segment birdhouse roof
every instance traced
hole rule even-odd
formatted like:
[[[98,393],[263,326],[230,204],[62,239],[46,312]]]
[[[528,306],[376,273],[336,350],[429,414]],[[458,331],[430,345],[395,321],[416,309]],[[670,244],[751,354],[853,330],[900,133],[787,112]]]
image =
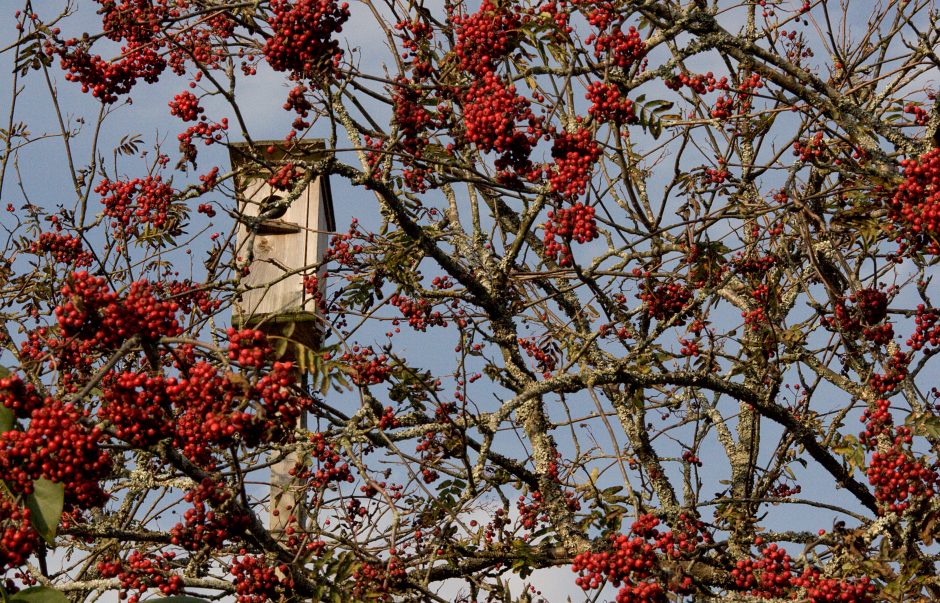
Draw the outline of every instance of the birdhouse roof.
[[[285,144],[283,140],[265,140],[255,141],[251,144],[244,142],[229,143],[229,154],[232,168],[238,171],[236,178],[236,186],[239,191],[243,190],[246,177],[268,177],[272,169],[291,161],[315,162],[326,158],[328,153],[324,139],[302,139]],[[329,177],[318,177],[327,226],[330,231],[336,231],[335,218]]]

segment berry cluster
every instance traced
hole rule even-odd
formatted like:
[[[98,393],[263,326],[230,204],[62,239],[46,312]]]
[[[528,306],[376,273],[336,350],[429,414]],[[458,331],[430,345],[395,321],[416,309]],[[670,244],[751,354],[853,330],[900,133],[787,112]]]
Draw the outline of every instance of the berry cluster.
[[[651,515],[640,515],[634,523],[631,530],[633,537],[623,534],[611,537],[609,549],[599,552],[580,553],[572,562],[572,569],[580,574],[575,582],[584,590],[600,588],[605,581],[620,589],[616,599],[617,603],[651,603],[665,600],[667,591],[679,594],[689,594],[692,584],[692,577],[675,574],[668,579],[658,579],[657,572],[659,562],[658,553],[673,559],[680,559],[694,552],[699,545],[710,540],[709,536],[702,532],[702,523],[683,514],[679,517],[680,530],[662,532],[658,530],[659,520]]]
[[[209,122],[204,114],[195,125],[191,126],[177,136],[180,150],[184,157],[195,165],[195,160],[198,153],[193,140],[195,139],[202,140],[205,146],[209,146],[223,139],[223,134],[228,128],[228,118],[223,118],[216,122]]]
[[[153,45],[134,43],[122,48],[122,57],[114,61],[109,61],[88,51],[87,44],[84,40],[71,39],[63,41],[59,46],[47,41],[45,49],[47,56],[59,55],[61,68],[66,71],[65,80],[80,83],[83,92],[90,92],[103,103],[115,103],[121,95],[128,93],[141,78],[148,83],[155,83],[168,64]]]
[[[290,190],[298,179],[303,175],[299,168],[295,167],[293,163],[287,162],[279,168],[277,172],[267,179],[267,183],[274,189],[283,191]]]
[[[583,244],[592,241],[598,237],[598,232],[595,216],[595,208],[579,202],[568,208],[548,212],[549,221],[544,226],[544,235],[543,239],[546,258],[557,259],[560,266],[571,266],[573,259],[569,244],[573,241]],[[561,239],[560,243],[557,238]]]
[[[601,121],[612,122],[618,125],[634,123],[637,121],[633,101],[625,97],[616,85],[602,82],[593,82],[588,88],[586,97],[592,104],[589,110],[590,115]]]
[[[926,126],[929,121],[929,112],[921,107],[909,102],[904,108],[904,113],[913,115],[915,125],[922,126]]]
[[[7,497],[4,493],[0,493],[0,573],[9,568],[17,567],[24,564],[39,544],[39,535],[32,526],[30,521],[31,513],[29,509],[21,506]]]
[[[408,187],[417,192],[425,192],[429,186],[428,177],[430,173],[428,169],[417,163],[422,157],[423,152],[428,144],[428,130],[435,122],[433,115],[424,106],[424,97],[419,89],[403,78],[392,89],[392,99],[395,122],[400,132],[398,143],[404,152],[405,180]]]
[[[15,493],[26,494],[32,492],[33,481],[42,477],[65,486],[65,502],[78,510],[100,507],[108,500],[108,495],[101,489],[100,482],[111,470],[111,457],[101,446],[106,436],[98,427],[89,427],[86,422],[87,414],[74,406],[54,399],[46,399],[43,406],[31,411],[28,427],[24,430],[13,430],[0,434],[0,471],[9,489]]]
[[[270,565],[263,557],[252,555],[247,555],[240,558],[233,558],[230,573],[234,576],[238,603],[265,603],[269,601],[277,601],[289,599],[294,586],[289,567],[285,564],[274,566]]]
[[[197,487],[187,492],[183,499],[192,505],[183,515],[184,523],[178,523],[170,530],[171,542],[175,545],[191,551],[199,550],[204,548],[217,549],[227,541],[234,540],[244,533],[249,523],[249,518],[236,505],[231,491],[209,478],[205,478]]]
[[[839,327],[843,333],[860,333],[868,340],[879,345],[885,345],[893,339],[894,332],[891,323],[880,324],[887,318],[888,296],[886,292],[870,288],[866,288],[853,293],[846,299],[839,300],[834,309],[834,316],[827,321],[831,327]]]
[[[558,360],[558,353],[556,348],[551,341],[546,342],[540,345],[535,337],[525,338],[519,337],[518,342],[519,346],[525,351],[527,356],[534,359],[539,370],[541,370],[544,378],[550,377],[552,372],[556,369]]]
[[[697,94],[704,94],[718,90],[726,91],[730,89],[727,77],[716,79],[713,73],[710,71],[702,75],[681,73],[665,81],[666,87],[677,91],[684,87],[687,87]]]
[[[289,71],[293,76],[298,78],[313,74],[326,73],[343,56],[338,41],[331,39],[333,34],[341,32],[343,24],[350,18],[348,3],[334,0],[272,0],[270,7],[272,16],[269,22],[272,32],[262,50],[268,62],[275,71]]]
[[[222,306],[222,300],[214,299],[208,290],[204,286],[186,279],[181,281],[176,280],[159,282],[162,297],[177,303],[181,312],[185,314],[195,311],[205,315],[214,313]]]
[[[793,155],[799,158],[800,162],[814,162],[825,161],[829,156],[828,152],[829,150],[827,145],[823,139],[823,132],[818,132],[811,138],[804,142],[798,140],[793,143]]]
[[[790,598],[797,595],[799,589],[805,589],[806,602],[811,603],[872,603],[877,588],[867,576],[857,580],[845,579],[824,578],[818,569],[808,566],[799,575],[790,556],[784,549],[773,543],[761,549],[761,556],[756,559],[740,559],[731,574],[737,588],[746,591],[752,596],[762,598]]]
[[[185,91],[176,95],[173,100],[169,102],[170,111],[171,115],[178,116],[183,122],[196,121],[205,110],[199,104],[199,100],[195,95],[190,92]]]
[[[335,447],[327,438],[326,434],[318,432],[310,436],[311,447],[309,451],[312,458],[316,460],[316,468],[303,470],[295,473],[299,479],[307,481],[312,488],[318,490],[334,483],[352,483],[354,479],[349,467]]]
[[[915,249],[923,249],[933,254],[940,253],[940,178],[940,149],[933,149],[918,157],[902,161],[904,179],[887,203],[888,207],[888,217],[897,233],[898,241],[905,241]]]
[[[29,252],[36,254],[49,253],[57,263],[72,265],[76,267],[90,266],[95,258],[91,253],[84,250],[81,240],[76,236],[55,232],[42,232],[38,239],[30,243]]]
[[[237,330],[233,328],[228,328],[227,335],[229,339],[228,355],[229,359],[244,368],[259,368],[263,366],[273,351],[267,340],[266,335],[261,331],[249,329]]]
[[[908,426],[895,426],[887,399],[879,399],[874,408],[866,410],[861,419],[866,423],[866,429],[859,435],[859,441],[873,453],[866,472],[870,483],[875,489],[875,497],[891,511],[903,513],[915,499],[931,500],[940,486],[940,475],[935,462],[928,466],[922,458],[916,458],[911,450],[912,432]]]
[[[122,298],[108,290],[104,277],[95,277],[84,271],[72,273],[62,290],[63,302],[54,311],[65,337],[76,336],[81,339],[92,341],[97,347],[105,349],[116,346],[132,336],[139,335],[146,339],[154,340],[167,336],[177,336],[183,332],[176,318],[179,307],[175,302],[158,300],[154,295],[153,288],[148,281],[137,281],[131,284],[126,295]]]
[[[102,383],[101,407],[98,413],[100,419],[110,422],[116,437],[137,446],[145,447],[152,445],[169,436],[172,430],[171,402],[167,393],[167,384],[163,377],[127,371],[108,375]]]
[[[654,286],[645,284],[641,285],[642,291],[636,296],[646,304],[646,311],[649,316],[661,322],[669,320],[685,311],[685,307],[692,298],[692,292],[686,287],[677,283],[667,283]],[[680,316],[675,324],[679,326],[685,324],[685,319]]]
[[[181,592],[183,588],[183,580],[181,576],[174,573],[171,567],[171,562],[176,555],[170,551],[157,556],[148,556],[135,550],[128,557],[126,561],[114,560],[99,561],[97,568],[102,578],[118,578],[120,585],[120,598],[125,599],[130,603],[137,603],[142,595],[149,589],[153,588],[158,589],[163,595],[173,595]],[[137,591],[134,595],[126,596],[129,591]]]
[[[39,394],[35,385],[24,381],[16,373],[0,379],[0,405],[12,410],[17,418],[27,418],[35,410],[41,407],[44,401]]]
[[[460,61],[461,69],[479,77],[492,73],[496,68],[496,63],[507,56],[516,44],[520,23],[519,16],[498,6],[491,0],[484,0],[476,13],[467,16],[455,15],[450,18],[456,32],[456,41],[454,52]]]
[[[877,394],[883,397],[887,397],[896,391],[898,387],[908,375],[908,365],[911,359],[903,352],[898,350],[887,359],[887,366],[884,374],[880,374],[876,373],[871,375],[868,382],[869,387]]]
[[[531,109],[529,101],[517,93],[515,86],[492,71],[488,71],[473,81],[461,98],[463,108],[465,125],[464,137],[469,142],[475,144],[484,152],[494,151],[504,155],[503,162],[521,169],[528,165],[528,158],[538,136],[538,121]],[[528,126],[525,130],[521,129],[522,121],[528,121]]]
[[[931,308],[927,308],[924,304],[919,304],[916,309],[915,318],[915,331],[908,340],[907,344],[912,350],[917,351],[928,345],[935,347],[940,347],[940,313]]]
[[[584,194],[592,175],[593,167],[601,155],[601,151],[590,130],[580,129],[573,133],[564,132],[557,134],[554,138],[551,154],[555,161],[554,168],[550,171],[549,182],[552,192],[565,199],[573,199]]]
[[[361,386],[378,384],[386,381],[390,376],[392,369],[388,364],[388,358],[383,354],[377,356],[371,347],[362,348],[354,345],[351,351],[339,357],[339,362],[346,364],[354,383]]]
[[[407,52],[402,53],[402,58],[410,63],[415,78],[420,80],[429,77],[433,72],[430,50],[430,43],[433,37],[433,28],[426,19],[416,17],[409,21],[403,20],[395,23],[395,29],[399,32],[398,36]]]
[[[362,600],[389,601],[393,600],[393,595],[398,586],[403,583],[407,576],[404,564],[397,556],[393,555],[386,562],[378,561],[363,562],[353,573],[354,580],[353,595],[356,600]]]
[[[444,319],[439,311],[433,310],[433,306],[429,300],[421,298],[417,299],[412,299],[404,295],[396,294],[389,298],[389,303],[397,307],[408,321],[409,326],[418,331],[425,332],[429,326],[441,326],[446,327],[448,323]],[[396,320],[393,324],[398,324]]]
[[[646,43],[642,40],[636,27],[630,26],[626,33],[619,27],[608,33],[590,36],[584,41],[588,44],[594,43],[594,57],[605,61],[626,71],[646,56],[647,50]]]
[[[112,227],[122,234],[129,234],[135,230],[139,224],[147,224],[160,228],[167,222],[169,210],[177,192],[159,176],[148,176],[144,178],[136,178],[126,181],[112,181],[108,179],[103,179],[94,190],[102,197],[102,202],[105,207],[104,214],[112,219]]]

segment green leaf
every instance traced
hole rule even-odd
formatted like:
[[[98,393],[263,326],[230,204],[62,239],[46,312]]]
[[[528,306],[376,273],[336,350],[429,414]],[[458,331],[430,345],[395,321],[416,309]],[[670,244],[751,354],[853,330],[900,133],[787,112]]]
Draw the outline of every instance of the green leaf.
[[[11,430],[15,422],[15,416],[12,409],[8,408],[5,406],[0,405],[0,434],[4,433]]]
[[[33,587],[22,590],[7,599],[11,603],[68,603],[67,597],[61,592],[53,588],[45,587]]]
[[[33,483],[33,492],[26,499],[26,504],[31,513],[31,524],[49,545],[54,544],[57,526],[61,518],[64,501],[64,486],[50,481],[41,477]]]

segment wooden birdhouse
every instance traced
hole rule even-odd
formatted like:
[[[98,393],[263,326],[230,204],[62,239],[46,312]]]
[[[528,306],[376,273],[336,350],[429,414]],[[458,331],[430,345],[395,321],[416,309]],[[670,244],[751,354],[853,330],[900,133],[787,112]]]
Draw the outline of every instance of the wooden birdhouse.
[[[296,199],[291,199],[292,191],[277,190],[267,182],[286,164],[312,163],[325,158],[325,144],[321,139],[294,142],[287,149],[281,141],[257,141],[254,146],[263,153],[261,161],[254,161],[246,143],[231,144],[230,155],[233,169],[237,171],[235,181],[240,218],[238,230],[238,255],[244,261],[251,260],[248,273],[241,278],[243,292],[235,307],[235,322],[241,326],[255,328],[271,334],[280,334],[289,326],[290,338],[315,349],[319,341],[320,328],[313,296],[304,291],[304,277],[314,273],[313,268],[323,257],[330,233],[336,229],[328,178],[314,177]]]
[[[264,149],[260,162],[252,159],[247,143],[230,145],[231,164],[236,173],[235,182],[239,215],[237,254],[246,263],[249,259],[248,272],[240,279],[243,291],[236,304],[233,319],[237,326],[261,330],[281,344],[289,340],[315,350],[319,348],[323,330],[313,296],[305,291],[304,277],[316,273],[317,266],[324,254],[330,233],[336,230],[328,179],[321,176],[314,177],[294,199],[293,191],[277,190],[267,182],[287,163],[310,164],[326,157],[325,144],[321,140],[297,141],[286,150],[280,142],[256,142],[256,149]],[[269,525],[276,537],[283,537],[291,516],[299,525],[304,522],[304,510],[296,506],[300,500],[291,471],[300,459],[295,452],[272,464]],[[280,360],[293,360],[297,345],[283,345]],[[305,417],[301,417],[299,427],[305,427]]]

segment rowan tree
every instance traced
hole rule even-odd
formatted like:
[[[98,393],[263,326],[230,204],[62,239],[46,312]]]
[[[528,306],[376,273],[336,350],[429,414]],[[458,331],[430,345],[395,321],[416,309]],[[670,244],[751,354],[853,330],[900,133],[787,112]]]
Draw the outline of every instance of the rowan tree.
[[[931,282],[940,250],[939,30],[933,1],[543,0],[254,0],[27,0],[13,13],[1,57],[10,67],[1,140],[0,197],[7,210],[0,276],[4,373],[0,381],[0,594],[4,601],[85,601],[113,591],[130,600],[350,600],[556,601],[558,579],[538,570],[562,567],[587,597],[630,603],[672,601],[925,601],[940,598],[935,539],[940,525],[940,422],[934,357],[940,348],[940,311]],[[315,178],[331,179],[340,223],[322,259],[300,270],[323,336],[317,345],[233,317],[232,309],[248,292],[252,261],[238,244],[238,228],[256,232],[259,222],[241,214],[230,151],[261,167],[284,209]],[[282,509],[270,495],[269,466],[290,457],[298,504]],[[297,152],[299,140],[324,139],[324,152],[313,161]],[[281,532],[268,528],[271,513],[288,513]]]

